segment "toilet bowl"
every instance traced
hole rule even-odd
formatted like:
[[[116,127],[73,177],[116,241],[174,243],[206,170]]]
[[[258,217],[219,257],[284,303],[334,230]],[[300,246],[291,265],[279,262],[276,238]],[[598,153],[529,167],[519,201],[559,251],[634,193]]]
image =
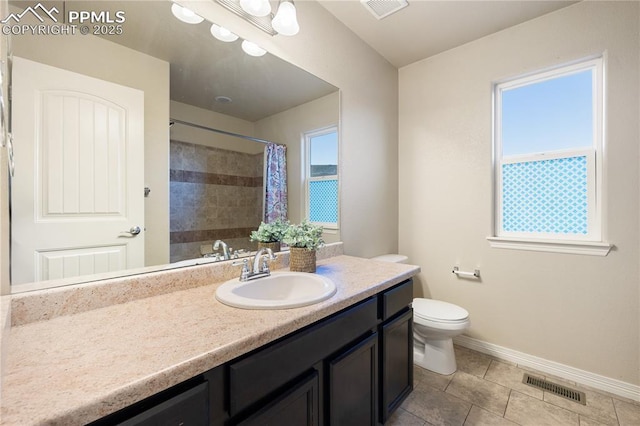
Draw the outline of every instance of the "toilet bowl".
[[[464,332],[470,325],[469,313],[464,309],[454,304],[437,300],[421,298],[414,298],[413,303],[413,340],[414,364],[434,372],[446,375],[453,374],[457,369],[452,338]],[[376,260],[381,260],[399,263],[404,263],[408,260],[406,256],[395,254],[388,254],[372,258]]]
[[[414,316],[413,314],[414,364],[437,373],[447,375],[454,373],[457,368],[452,338],[464,332],[470,325],[469,315],[466,310],[456,305],[438,300],[419,298],[415,298],[413,302]]]

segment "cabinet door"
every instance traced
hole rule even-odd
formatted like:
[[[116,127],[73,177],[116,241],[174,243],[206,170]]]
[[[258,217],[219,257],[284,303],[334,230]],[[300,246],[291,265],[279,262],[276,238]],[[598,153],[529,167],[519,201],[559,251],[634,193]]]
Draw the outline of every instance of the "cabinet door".
[[[301,379],[298,383],[244,421],[237,423],[240,426],[318,426],[319,405],[319,393],[318,389],[319,383],[318,372],[314,370],[313,372]]]
[[[205,426],[209,424],[208,407],[208,392],[207,383],[203,383],[172,398],[128,420],[117,424],[121,426],[172,426],[176,425],[193,426]]]
[[[413,311],[410,309],[395,319],[381,326],[381,361],[382,379],[381,388],[381,420],[383,424],[413,389],[413,342],[412,327]]]
[[[377,332],[362,341],[351,347],[329,363],[329,417],[331,426],[363,426],[376,424],[377,402]]]

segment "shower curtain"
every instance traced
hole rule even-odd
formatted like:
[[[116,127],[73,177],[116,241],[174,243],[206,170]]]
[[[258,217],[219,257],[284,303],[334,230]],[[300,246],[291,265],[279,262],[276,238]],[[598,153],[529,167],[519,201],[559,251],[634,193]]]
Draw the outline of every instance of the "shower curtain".
[[[265,161],[266,165],[265,176],[266,180],[265,189],[265,199],[264,222],[269,223],[279,219],[287,220],[287,182],[286,159],[286,146],[280,145],[273,143],[269,143],[266,148]]]

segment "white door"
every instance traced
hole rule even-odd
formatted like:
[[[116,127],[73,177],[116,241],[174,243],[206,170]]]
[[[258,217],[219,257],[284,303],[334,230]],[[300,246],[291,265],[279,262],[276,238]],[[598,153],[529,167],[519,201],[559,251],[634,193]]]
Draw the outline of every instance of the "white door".
[[[144,232],[144,95],[142,91],[20,58],[14,56],[12,75],[12,130],[14,141],[15,175],[11,182],[12,257],[11,264],[12,285],[73,277],[144,266],[144,235],[126,232],[137,226]]]

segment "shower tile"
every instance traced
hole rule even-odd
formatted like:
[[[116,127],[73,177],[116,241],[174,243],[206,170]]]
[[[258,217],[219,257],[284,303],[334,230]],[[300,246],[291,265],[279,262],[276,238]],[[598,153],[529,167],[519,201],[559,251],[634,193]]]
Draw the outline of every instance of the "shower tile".
[[[478,407],[474,405],[471,409],[464,424],[466,426],[517,426],[517,424],[500,416]]]
[[[476,376],[483,377],[488,369],[492,359],[490,356],[459,346],[455,346],[454,348],[458,369],[459,370]]]
[[[636,403],[626,402],[618,399],[614,399],[614,404],[620,424],[620,426],[640,425],[640,403],[634,402]]]
[[[414,383],[421,383],[439,390],[444,391],[449,384],[453,377],[453,374],[449,375],[443,375],[436,373],[430,371],[421,367],[414,365]]]
[[[510,390],[505,387],[482,379],[474,375],[459,371],[457,371],[447,388],[446,393],[450,394],[497,414],[503,416],[508,402]]]
[[[423,426],[426,424],[424,420],[414,415],[409,412],[402,409],[403,408],[398,408],[396,412],[388,420],[385,424],[385,426]]]
[[[405,410],[423,419],[430,424],[435,426],[444,425],[450,426],[463,425],[471,406],[471,404],[458,398],[423,385],[418,385],[401,406]]]
[[[513,421],[523,426],[579,426],[579,418],[578,414],[515,391],[512,391],[509,400],[505,414],[505,418]]]
[[[177,142],[170,141],[170,168],[175,169],[183,169],[183,145]]]
[[[183,142],[181,151],[182,153],[182,170],[194,170],[192,163],[193,163],[195,156],[195,146],[192,144],[184,144]]]
[[[487,380],[518,391],[525,394],[543,400],[543,390],[526,385],[522,381],[525,370],[509,364],[494,360],[493,359],[484,377]]]

